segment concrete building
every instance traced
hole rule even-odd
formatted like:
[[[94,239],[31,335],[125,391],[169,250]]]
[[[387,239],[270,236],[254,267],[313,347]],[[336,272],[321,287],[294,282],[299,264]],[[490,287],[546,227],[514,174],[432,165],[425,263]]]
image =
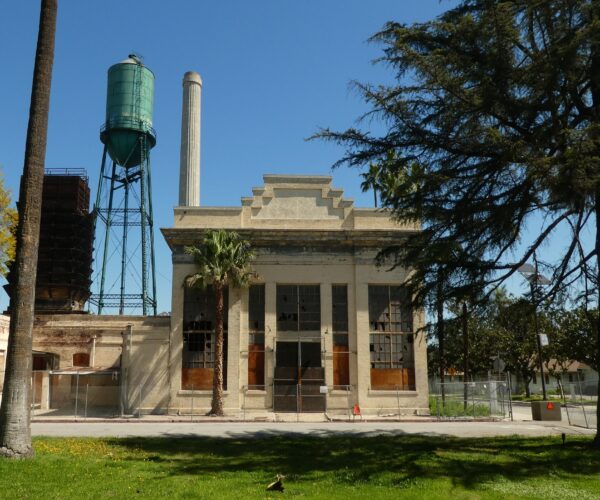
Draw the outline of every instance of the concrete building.
[[[375,266],[375,255],[384,246],[401,243],[404,236],[419,228],[394,222],[384,210],[356,208],[326,176],[264,175],[264,187],[254,188],[252,197],[242,198],[240,207],[175,207],[173,227],[161,229],[172,252],[172,317],[110,316],[87,314],[39,314],[34,324],[34,409],[70,414],[203,414],[210,409],[214,360],[214,300],[211,288],[201,291],[185,288],[185,278],[195,272],[195,265],[183,248],[197,243],[206,229],[224,228],[234,230],[250,242],[257,256],[252,265],[257,277],[248,289],[228,289],[227,295],[224,409],[229,416],[264,417],[294,413],[348,414],[357,404],[362,414],[428,414],[426,339],[420,329],[423,313],[411,310],[403,285],[408,271]]]
[[[401,243],[403,236],[419,228],[394,222],[384,210],[357,208],[324,176],[264,175],[264,186],[253,189],[253,197],[242,198],[241,207],[175,207],[174,227],[161,230],[173,253],[173,282],[170,345],[170,407],[189,412],[192,396],[197,410],[209,409],[214,358],[214,307],[210,288],[203,293],[184,288],[185,278],[195,272],[194,264],[183,248],[200,241],[203,230],[222,228],[234,230],[250,242],[258,256],[252,266],[258,278],[249,289],[228,290],[226,330],[226,385],[224,405],[226,412],[251,411],[345,412],[356,404],[363,413],[385,413],[424,414],[428,412],[428,393],[425,336],[417,331],[424,316],[410,309],[403,285],[407,270],[378,268],[374,260],[378,250],[387,245]]]

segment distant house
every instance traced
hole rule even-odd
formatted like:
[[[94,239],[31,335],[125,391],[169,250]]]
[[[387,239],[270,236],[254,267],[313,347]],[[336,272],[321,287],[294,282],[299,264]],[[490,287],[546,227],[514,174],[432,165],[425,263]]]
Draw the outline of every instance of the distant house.
[[[547,390],[555,391],[560,394],[560,388],[557,376],[560,376],[560,382],[566,395],[578,394],[593,395],[597,393],[597,389],[598,373],[587,364],[576,361],[572,361],[563,368],[554,360],[551,360],[544,365],[544,373]],[[533,379],[530,384],[530,389],[532,393],[542,393],[541,373],[538,369],[534,375]]]

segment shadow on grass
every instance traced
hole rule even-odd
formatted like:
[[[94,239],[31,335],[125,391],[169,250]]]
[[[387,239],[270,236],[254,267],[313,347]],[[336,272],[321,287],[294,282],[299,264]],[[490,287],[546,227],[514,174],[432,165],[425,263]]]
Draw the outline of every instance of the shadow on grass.
[[[292,479],[318,474],[328,476],[330,481],[351,485],[369,482],[402,487],[424,479],[450,478],[453,483],[468,488],[501,478],[513,481],[537,478],[541,480],[551,474],[584,478],[600,473],[600,453],[589,448],[590,439],[568,438],[568,447],[562,448],[560,437],[540,438],[459,438],[404,435],[380,436],[340,435],[332,437],[304,436],[265,431],[258,434],[235,433],[227,439],[180,436],[176,438],[132,438],[108,440],[109,444],[138,452],[130,454],[128,460],[140,460],[162,463],[161,473],[171,475],[232,473],[241,471],[272,474],[281,473]]]

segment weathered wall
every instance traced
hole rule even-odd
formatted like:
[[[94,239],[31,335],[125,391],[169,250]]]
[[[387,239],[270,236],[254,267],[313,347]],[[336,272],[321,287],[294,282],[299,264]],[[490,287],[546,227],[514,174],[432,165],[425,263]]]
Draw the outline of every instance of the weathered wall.
[[[229,305],[228,380],[224,398],[225,412],[234,412],[243,409],[271,409],[275,343],[277,338],[276,305],[276,284],[319,284],[321,301],[321,342],[326,385],[333,386],[332,308],[331,285],[344,284],[348,285],[350,383],[355,387],[350,395],[345,391],[329,391],[328,408],[347,409],[349,404],[359,404],[364,413],[387,413],[400,411],[404,413],[428,413],[428,395],[426,357],[426,343],[423,332],[415,334],[414,348],[416,391],[384,391],[371,389],[370,368],[368,302],[368,286],[376,284],[399,285],[406,279],[406,271],[400,269],[389,271],[376,267],[374,261],[377,251],[384,246],[401,242],[404,235],[419,230],[417,223],[401,223],[390,219],[389,212],[376,209],[356,209],[351,200],[343,197],[343,191],[331,186],[331,176],[264,175],[265,186],[253,188],[251,197],[242,198],[242,207],[176,207],[174,213],[174,227],[162,230],[173,254],[172,335],[170,371],[172,403],[180,411],[189,411],[193,407],[199,411],[210,408],[211,391],[181,391],[183,304],[183,284],[185,277],[195,272],[194,263],[183,252],[183,246],[193,244],[200,239],[204,228],[232,228],[250,241],[258,256],[253,266],[258,276],[258,282],[265,284],[265,391],[247,391],[248,377],[248,290],[231,291]],[[423,314],[417,310],[413,323],[416,331],[423,322]]]
[[[372,390],[370,384],[369,320],[368,315],[368,286],[375,284],[401,284],[406,278],[404,270],[389,271],[372,265],[376,250],[336,252],[335,248],[328,251],[301,252],[296,249],[271,251],[260,249],[253,267],[258,276],[257,283],[265,283],[265,391],[255,390],[247,391],[248,377],[248,290],[235,290],[231,292],[228,316],[229,329],[228,354],[228,381],[224,399],[226,412],[236,412],[242,409],[272,409],[272,391],[275,343],[277,338],[276,297],[276,284],[320,284],[321,308],[321,337],[326,384],[333,385],[332,306],[332,284],[348,284],[350,382],[355,388],[350,395],[350,404],[359,404],[364,413],[387,413],[400,411],[408,414],[428,412],[428,394],[425,338],[423,333],[416,334],[414,343],[416,391],[390,391]],[[183,280],[195,270],[193,263],[182,254],[174,257],[172,322],[171,393],[174,404],[181,412],[188,412],[192,406],[199,411],[210,408],[211,391],[181,391],[183,304]],[[348,392],[331,390],[328,396],[328,408],[344,411],[348,406]],[[414,318],[415,330],[422,324],[422,313],[416,312]]]
[[[58,366],[53,367],[59,371],[77,371],[82,369],[73,366],[73,354],[85,353],[90,355],[90,369],[97,371],[111,367],[120,372],[122,390],[113,389],[103,394],[95,387],[112,384],[110,380],[94,375],[90,382],[96,392],[91,395],[100,403],[107,398],[115,398],[120,392],[126,414],[140,409],[144,413],[166,413],[169,405],[169,393],[168,372],[170,317],[116,316],[80,315],[66,314],[62,315],[38,315],[35,320],[33,332],[33,350],[53,354],[58,357]],[[70,375],[54,375],[52,379],[52,398],[55,405],[68,402],[72,397]]]

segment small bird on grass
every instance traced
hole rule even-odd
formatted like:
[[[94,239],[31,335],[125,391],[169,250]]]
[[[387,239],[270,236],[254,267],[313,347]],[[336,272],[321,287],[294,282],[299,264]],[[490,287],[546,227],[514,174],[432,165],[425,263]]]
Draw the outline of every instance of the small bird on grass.
[[[269,484],[266,489],[268,491],[275,491],[284,492],[284,487],[282,481],[282,480],[286,477],[280,474],[276,474],[277,480]]]

